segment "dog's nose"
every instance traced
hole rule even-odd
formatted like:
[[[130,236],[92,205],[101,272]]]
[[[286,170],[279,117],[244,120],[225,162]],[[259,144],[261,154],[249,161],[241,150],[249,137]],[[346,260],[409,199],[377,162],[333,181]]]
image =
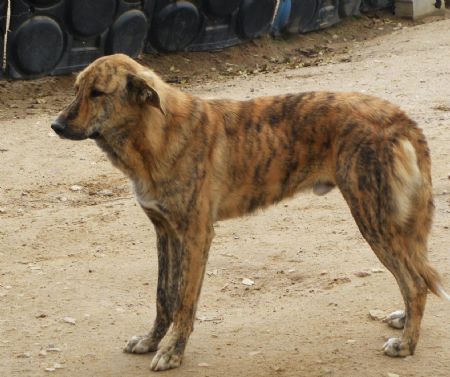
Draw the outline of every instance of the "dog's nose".
[[[51,125],[51,128],[58,134],[62,133],[65,127],[57,118]]]

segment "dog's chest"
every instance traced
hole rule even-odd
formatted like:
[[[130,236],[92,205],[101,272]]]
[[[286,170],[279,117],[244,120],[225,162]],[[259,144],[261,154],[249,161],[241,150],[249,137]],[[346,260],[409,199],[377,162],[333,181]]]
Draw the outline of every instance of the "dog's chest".
[[[160,208],[161,206],[158,200],[156,200],[149,190],[148,184],[141,182],[133,181],[133,188],[135,195],[136,199],[141,207],[152,210],[160,212]]]

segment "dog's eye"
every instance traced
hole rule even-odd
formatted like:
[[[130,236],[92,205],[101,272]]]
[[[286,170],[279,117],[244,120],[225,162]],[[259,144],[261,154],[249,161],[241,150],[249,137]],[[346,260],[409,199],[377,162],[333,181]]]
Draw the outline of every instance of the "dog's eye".
[[[105,93],[96,89],[92,89],[91,92],[91,97],[99,97],[105,94]]]

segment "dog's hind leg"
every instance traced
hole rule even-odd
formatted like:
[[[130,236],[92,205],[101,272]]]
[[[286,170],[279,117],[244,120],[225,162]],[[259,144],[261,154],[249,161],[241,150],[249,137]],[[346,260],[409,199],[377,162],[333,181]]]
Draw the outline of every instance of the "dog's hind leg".
[[[404,325],[402,337],[389,339],[383,347],[385,354],[392,356],[406,356],[414,353],[419,336],[421,320],[424,312],[428,288],[438,295],[440,285],[438,273],[428,264],[426,253],[426,243],[431,224],[433,205],[431,195],[431,186],[426,166],[420,166],[425,172],[420,171],[416,161],[416,156],[411,144],[407,141],[404,145],[400,142],[392,149],[379,150],[382,147],[369,143],[359,143],[355,148],[341,148],[342,154],[338,156],[336,181],[345,199],[349,205],[353,216],[361,232],[379,259],[395,277],[400,288],[405,305],[404,323],[399,323]]]
[[[390,245],[386,245],[379,249],[373,248],[375,252],[383,263],[393,274],[396,279],[401,291],[405,305],[405,310],[392,313],[389,317],[390,326],[399,328],[403,327],[403,333],[401,338],[391,338],[383,345],[383,351],[390,356],[407,356],[414,353],[420,333],[420,327],[425,307],[427,295],[427,286],[426,282],[414,266],[409,265],[409,261],[404,260],[400,257],[396,257],[401,251],[392,244],[397,242],[401,245],[402,237],[395,237]],[[406,242],[404,247],[408,248],[408,243]]]
[[[174,309],[177,304],[179,281],[181,269],[181,243],[169,228],[169,227],[156,219],[154,215],[148,214],[154,223],[157,236],[158,268],[157,299],[156,306],[156,317],[152,328],[148,334],[143,336],[133,336],[129,341],[124,349],[124,352],[131,353],[146,353],[156,351],[159,343],[166,333],[172,322]]]

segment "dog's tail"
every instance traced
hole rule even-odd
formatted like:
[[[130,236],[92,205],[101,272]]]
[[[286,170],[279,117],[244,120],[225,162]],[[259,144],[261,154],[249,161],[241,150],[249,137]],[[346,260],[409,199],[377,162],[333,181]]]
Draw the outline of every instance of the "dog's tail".
[[[450,296],[443,288],[440,274],[428,263],[426,241],[431,226],[433,207],[429,155],[419,148],[415,148],[409,140],[402,138],[394,148],[393,164],[390,173],[390,184],[395,214],[395,221],[401,228],[411,230],[413,235],[406,246],[409,250],[405,256],[408,269],[415,272],[422,277],[431,292],[440,297],[450,301]]]
[[[394,147],[394,153],[393,170],[391,173],[390,185],[396,213],[395,218],[398,225],[405,225],[413,214],[413,210],[415,199],[422,195],[421,191],[424,185],[424,178],[418,165],[416,152],[410,141],[403,139]]]
[[[450,295],[445,291],[441,285],[439,285],[438,288],[439,297],[440,297],[450,302]]]
[[[412,267],[423,279],[431,292],[437,296],[450,302],[450,295],[445,291],[443,287],[442,282],[440,275],[428,262],[425,258],[419,258],[423,260],[417,261],[417,255],[416,260],[410,268]]]

